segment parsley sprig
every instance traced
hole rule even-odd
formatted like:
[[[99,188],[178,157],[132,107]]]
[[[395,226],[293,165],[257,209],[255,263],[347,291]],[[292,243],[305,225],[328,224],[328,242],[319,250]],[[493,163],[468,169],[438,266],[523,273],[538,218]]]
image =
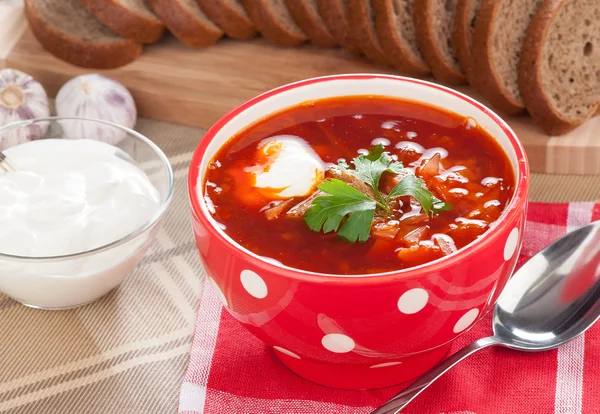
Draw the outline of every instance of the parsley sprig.
[[[333,178],[324,180],[318,187],[325,194],[314,199],[311,206],[305,216],[305,221],[313,231],[322,231],[326,233],[334,231],[340,236],[351,242],[368,240],[376,208],[379,207],[389,215],[394,214],[389,203],[395,198],[403,196],[412,196],[421,204],[426,214],[437,214],[441,211],[451,209],[450,205],[435,197],[426,187],[424,182],[408,170],[404,169],[402,163],[393,159],[385,150],[381,144],[372,148],[368,154],[360,155],[353,160],[354,170],[345,162],[339,162],[338,167],[364,181],[373,191],[374,197],[367,195],[341,180]],[[404,175],[388,195],[382,194],[379,189],[379,183],[382,176],[386,172]]]

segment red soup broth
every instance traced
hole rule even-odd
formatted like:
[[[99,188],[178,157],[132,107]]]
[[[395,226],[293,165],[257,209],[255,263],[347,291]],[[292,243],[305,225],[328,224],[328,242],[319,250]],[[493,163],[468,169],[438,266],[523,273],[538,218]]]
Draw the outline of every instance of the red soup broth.
[[[231,138],[218,152],[209,165],[204,185],[205,197],[214,218],[232,239],[257,255],[276,260],[287,266],[308,271],[331,274],[371,274],[398,270],[433,261],[469,244],[486,232],[508,204],[514,190],[514,173],[509,159],[497,142],[472,119],[419,103],[380,96],[352,96],[311,101],[279,112],[262,119]],[[252,180],[246,178],[248,169],[258,163],[257,148],[263,139],[279,135],[296,136],[308,143],[325,163],[335,164],[341,159],[350,161],[375,144],[383,143],[387,152],[424,180],[429,190],[437,197],[451,204],[452,208],[431,217],[423,213],[418,203],[406,196],[391,233],[387,224],[374,222],[369,239],[365,242],[351,243],[335,234],[312,231],[302,218],[289,218],[285,214],[268,220],[265,210],[280,202],[253,188]]]

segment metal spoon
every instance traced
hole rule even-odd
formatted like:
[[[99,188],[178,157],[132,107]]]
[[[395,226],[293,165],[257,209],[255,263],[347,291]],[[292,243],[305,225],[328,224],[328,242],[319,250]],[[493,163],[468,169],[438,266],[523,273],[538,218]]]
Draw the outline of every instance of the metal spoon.
[[[552,244],[529,260],[509,281],[495,306],[492,325],[494,336],[480,339],[449,357],[426,373],[409,387],[370,414],[394,414],[400,412],[416,397],[443,374],[467,357],[484,348],[497,345],[521,351],[542,351],[555,348],[570,341],[583,333],[594,324],[600,315],[600,221],[578,228]]]
[[[0,164],[6,171],[11,172],[15,172],[17,171],[8,160],[4,153],[1,150],[0,153]]]

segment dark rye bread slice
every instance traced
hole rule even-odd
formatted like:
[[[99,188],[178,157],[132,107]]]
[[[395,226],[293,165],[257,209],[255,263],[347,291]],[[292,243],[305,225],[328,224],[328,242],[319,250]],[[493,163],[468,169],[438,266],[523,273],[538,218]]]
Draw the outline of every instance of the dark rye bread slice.
[[[472,75],[470,81],[475,90],[482,94],[491,104],[494,108],[507,114],[519,114],[524,110],[524,106],[519,89],[518,78],[520,55],[526,32],[531,20],[542,0],[483,0],[481,7],[477,16],[473,34],[472,59]]]
[[[229,37],[241,40],[246,40],[255,37],[257,33],[256,29],[240,0],[198,0],[200,7],[208,17],[222,29]]]
[[[242,0],[248,14],[261,34],[267,39],[276,44],[286,47],[296,46],[308,40],[306,35],[294,20],[287,7],[284,0]]]
[[[165,30],[165,26],[151,10],[144,0],[80,0],[83,5],[91,12],[103,23],[124,37],[131,39],[139,43],[153,43],[159,40],[162,36]]]
[[[416,30],[419,47],[424,58],[436,79],[442,83],[453,84],[465,83],[466,77],[459,64],[456,53],[451,41],[458,0],[414,0],[413,11],[413,19]]]
[[[317,0],[318,9],[322,18],[330,32],[342,47],[352,53],[358,55],[362,54],[360,49],[352,40],[349,28],[348,15],[348,5],[347,0]]]
[[[403,74],[415,76],[423,76],[428,75],[430,71],[418,48],[415,29],[412,17],[412,10],[413,0],[373,0],[372,2],[375,13],[375,24],[379,41],[384,52],[391,64]]]
[[[529,113],[545,132],[551,135],[559,135],[564,134],[577,127],[600,110],[600,2],[596,0],[545,0],[536,13],[529,27],[522,47],[519,71],[519,84],[522,98]]]
[[[142,50],[142,46],[132,40],[124,38],[103,24],[81,4],[79,0],[25,0],[25,10],[29,25],[36,38],[44,48],[57,57],[78,66],[97,69],[110,69],[122,66],[135,60],[140,54]]]
[[[337,41],[330,32],[318,11],[317,0],[286,0],[286,4],[295,21],[306,34],[312,43],[321,47],[333,47],[338,45]]]
[[[356,44],[368,59],[378,64],[388,66],[390,63],[386,57],[379,41],[375,27],[375,20],[374,11],[371,4],[371,0],[348,0],[348,19],[351,36],[352,41]]]
[[[473,30],[476,17],[483,0],[459,0],[455,17],[453,37],[453,45],[457,53],[458,61],[470,82],[472,57],[471,53]]]
[[[148,0],[153,10],[164,23],[174,36],[187,45],[194,48],[202,48],[210,46],[223,36],[223,31],[209,19],[202,11],[196,0]]]

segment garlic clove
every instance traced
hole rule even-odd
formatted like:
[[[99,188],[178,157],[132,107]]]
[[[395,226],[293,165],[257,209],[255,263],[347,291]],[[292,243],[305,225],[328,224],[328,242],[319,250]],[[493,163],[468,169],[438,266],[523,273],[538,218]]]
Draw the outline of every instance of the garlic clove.
[[[56,107],[57,115],[61,117],[81,117],[109,121],[128,128],[134,128],[137,118],[137,112],[134,100],[127,88],[115,80],[99,74],[87,74],[73,78],[63,85],[56,97]],[[118,143],[127,135],[124,131],[110,126],[94,125],[90,128],[90,123],[80,122],[72,121],[62,123],[64,138],[75,139],[87,138],[100,140],[113,145]]]
[[[46,117],[50,116],[48,98],[43,86],[28,74],[14,69],[2,69],[0,73],[0,128],[13,122]],[[40,123],[23,128],[15,128],[0,132],[0,151],[25,142],[41,138],[45,135],[47,128]]]

